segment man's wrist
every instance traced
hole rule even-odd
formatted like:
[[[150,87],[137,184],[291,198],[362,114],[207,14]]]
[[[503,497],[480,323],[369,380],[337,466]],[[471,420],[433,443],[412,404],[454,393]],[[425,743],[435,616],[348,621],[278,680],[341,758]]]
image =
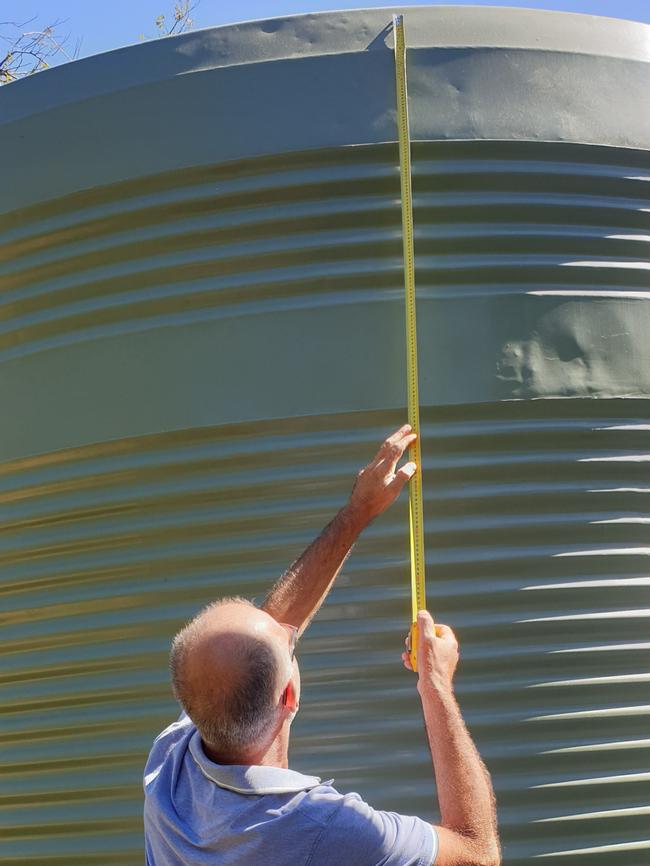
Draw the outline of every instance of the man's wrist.
[[[417,685],[417,689],[420,695],[422,701],[455,705],[456,701],[452,683],[444,680],[431,677],[419,677]]]
[[[367,510],[357,503],[350,499],[339,512],[339,516],[349,530],[356,537],[371,523],[374,518]]]

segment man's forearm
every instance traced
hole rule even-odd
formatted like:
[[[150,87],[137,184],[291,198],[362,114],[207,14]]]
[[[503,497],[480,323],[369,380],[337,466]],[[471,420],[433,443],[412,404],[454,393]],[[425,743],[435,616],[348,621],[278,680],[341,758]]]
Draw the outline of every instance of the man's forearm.
[[[397,464],[406,449],[417,437],[406,423],[383,442],[374,459],[358,473],[349,500],[317,538],[280,578],[273,587],[261,607],[277,620],[297,626],[301,634],[321,606],[360,533],[395,500],[406,483],[416,470],[415,463],[410,462],[398,469]]]
[[[262,608],[277,620],[298,626],[301,634],[321,606],[360,533],[368,522],[348,503],[336,515],[315,540],[277,581],[262,604]]]
[[[452,691],[425,687],[421,692],[422,702],[428,739],[433,761],[442,826],[464,837],[475,857],[467,863],[490,864],[499,862],[499,849],[495,800],[490,777],[468,732]]]

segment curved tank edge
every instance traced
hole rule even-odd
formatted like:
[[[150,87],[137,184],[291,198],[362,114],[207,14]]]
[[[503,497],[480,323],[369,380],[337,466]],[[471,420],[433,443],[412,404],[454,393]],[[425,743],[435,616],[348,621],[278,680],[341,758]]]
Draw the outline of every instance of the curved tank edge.
[[[430,46],[453,48],[516,48],[596,55],[650,63],[650,25],[639,21],[563,11],[503,6],[455,6],[435,5],[345,9],[262,18],[202,28],[174,36],[129,44],[65,63],[0,88],[0,123],[94,96],[194,72],[275,60],[392,48],[390,24],[393,11],[408,13],[408,46],[413,49]],[[25,112],[24,100],[27,93],[33,105]],[[368,42],[368,28],[373,28],[373,38]]]

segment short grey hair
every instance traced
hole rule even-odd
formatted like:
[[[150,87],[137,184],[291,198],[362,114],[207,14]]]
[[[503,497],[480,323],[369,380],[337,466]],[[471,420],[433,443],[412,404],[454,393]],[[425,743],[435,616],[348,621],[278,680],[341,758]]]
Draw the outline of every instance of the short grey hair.
[[[276,710],[276,684],[279,676],[277,659],[272,649],[266,642],[248,635],[236,636],[237,651],[240,655],[242,674],[227,692],[211,701],[193,691],[187,679],[187,660],[202,631],[202,620],[206,614],[225,603],[238,602],[255,607],[252,602],[237,595],[221,599],[206,606],[176,634],[172,643],[169,662],[174,695],[197,728],[204,742],[221,755],[234,758],[255,745],[273,722]],[[220,674],[215,670],[215,679]]]

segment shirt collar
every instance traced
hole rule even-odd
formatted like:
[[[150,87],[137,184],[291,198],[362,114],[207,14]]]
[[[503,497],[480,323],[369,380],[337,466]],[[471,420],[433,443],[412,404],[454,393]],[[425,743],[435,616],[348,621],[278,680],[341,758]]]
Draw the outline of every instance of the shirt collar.
[[[195,730],[189,741],[189,749],[195,762],[204,776],[219,786],[237,793],[257,795],[291,793],[310,789],[321,784],[321,778],[304,775],[289,769],[257,765],[220,765],[208,759],[203,750],[199,731]]]

